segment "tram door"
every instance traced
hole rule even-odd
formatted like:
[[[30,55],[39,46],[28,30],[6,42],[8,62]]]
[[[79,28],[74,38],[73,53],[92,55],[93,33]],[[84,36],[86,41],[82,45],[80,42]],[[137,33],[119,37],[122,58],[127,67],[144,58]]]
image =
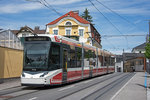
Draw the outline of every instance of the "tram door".
[[[67,81],[67,74],[68,60],[68,53],[67,49],[63,48],[63,72],[62,79],[63,83],[66,83]]]

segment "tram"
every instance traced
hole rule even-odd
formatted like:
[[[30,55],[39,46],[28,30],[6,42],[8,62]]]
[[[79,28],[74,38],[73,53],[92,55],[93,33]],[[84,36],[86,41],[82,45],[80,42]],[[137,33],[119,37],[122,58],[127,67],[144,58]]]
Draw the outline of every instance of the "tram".
[[[46,35],[33,36],[29,37],[25,37],[24,46],[24,58],[23,71],[21,77],[21,84],[24,86],[37,86],[56,85],[65,84],[67,83],[76,81],[100,75],[114,72],[114,59],[115,59],[114,55],[109,52],[100,49],[93,46],[91,46],[69,38],[57,35],[48,35],[44,34]]]

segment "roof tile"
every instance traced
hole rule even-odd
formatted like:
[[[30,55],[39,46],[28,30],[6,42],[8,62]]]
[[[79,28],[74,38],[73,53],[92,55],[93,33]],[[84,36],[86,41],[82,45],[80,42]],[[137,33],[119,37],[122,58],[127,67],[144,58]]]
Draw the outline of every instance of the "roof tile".
[[[81,23],[85,24],[89,24],[91,23],[81,17],[76,13],[75,13],[72,11],[69,12],[62,16],[51,22],[46,25],[51,25],[55,24],[61,20],[61,19],[69,16],[74,18],[80,22]]]

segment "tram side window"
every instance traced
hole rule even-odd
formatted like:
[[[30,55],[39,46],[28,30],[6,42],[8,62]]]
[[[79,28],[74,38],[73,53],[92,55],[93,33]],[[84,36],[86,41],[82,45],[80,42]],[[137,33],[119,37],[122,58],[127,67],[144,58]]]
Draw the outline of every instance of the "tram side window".
[[[51,44],[51,45],[49,57],[49,70],[53,70],[61,68],[60,67],[60,46],[54,43]]]
[[[110,66],[110,55],[108,58],[108,66]]]
[[[107,62],[107,58],[108,57],[104,56],[104,66],[106,66]]]
[[[76,51],[77,61],[77,67],[81,67],[82,54],[82,48],[76,47]]]
[[[95,51],[89,50],[84,50],[84,57],[85,61],[84,62],[86,67],[88,67],[89,65],[92,66],[90,65],[95,66],[96,64],[96,56]]]
[[[89,54],[87,49],[84,49],[84,65],[85,67],[89,67]]]
[[[96,64],[96,53],[97,52],[93,51],[93,65],[95,68]]]
[[[69,51],[70,55],[70,66],[71,68],[75,68],[76,67],[76,63],[75,50],[75,46],[70,46],[70,53]]]
[[[111,58],[107,56],[106,58],[105,56],[105,61],[104,66],[109,66],[110,64],[110,59],[108,58]]]
[[[95,53],[91,50],[89,50],[87,51],[85,57],[86,55],[86,59],[87,57],[89,61],[89,65],[93,65],[94,67],[94,61],[95,63],[94,58],[95,57],[96,57]]]
[[[102,55],[98,55],[98,58],[101,64],[102,67],[103,65],[103,56]]]
[[[111,66],[114,66],[115,64],[115,62],[114,64],[115,60],[112,56],[111,58]]]

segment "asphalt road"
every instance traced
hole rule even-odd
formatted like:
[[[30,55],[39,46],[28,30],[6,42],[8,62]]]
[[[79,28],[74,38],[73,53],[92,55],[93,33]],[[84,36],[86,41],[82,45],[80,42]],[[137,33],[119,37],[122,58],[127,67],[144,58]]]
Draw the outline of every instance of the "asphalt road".
[[[0,92],[0,96],[1,95],[5,97],[2,99],[17,100],[110,100],[113,95],[131,78],[134,76],[134,73],[113,73],[115,74],[110,74],[98,77],[93,78],[91,79],[85,80],[70,84],[66,84],[66,85],[50,87],[42,88],[21,87],[16,88],[9,90],[10,89]]]

